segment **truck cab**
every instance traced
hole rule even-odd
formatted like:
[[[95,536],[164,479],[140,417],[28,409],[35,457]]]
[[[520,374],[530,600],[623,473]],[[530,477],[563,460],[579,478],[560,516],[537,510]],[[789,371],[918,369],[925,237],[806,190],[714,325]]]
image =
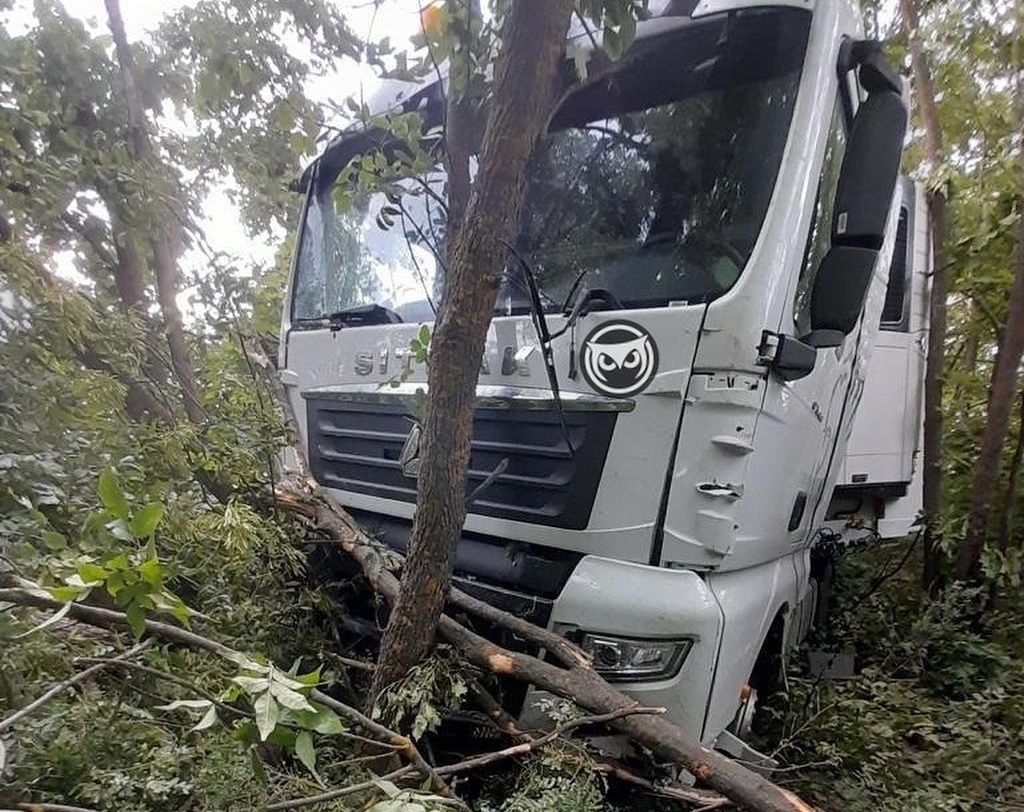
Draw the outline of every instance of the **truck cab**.
[[[615,63],[594,56],[584,79],[567,59],[563,95],[528,171],[523,209],[481,361],[467,492],[472,495],[455,565],[458,586],[580,643],[603,675],[646,704],[667,707],[668,716],[702,741],[714,743],[734,720],[765,649],[798,639],[813,611],[812,551],[820,540],[855,525],[895,532],[914,497],[927,265],[925,218],[913,185],[896,180],[907,118],[899,80],[861,32],[857,4],[843,0],[787,0],[771,6],[734,0],[653,3],[628,52]],[[357,129],[334,139],[302,177],[303,212],[281,328],[280,375],[294,406],[315,479],[373,534],[404,550],[415,508],[420,405],[427,380],[420,346],[444,300],[445,176],[440,162],[389,180],[386,191],[358,191],[354,173],[395,166],[381,134]],[[428,145],[443,115],[443,94],[437,84],[406,89],[380,108],[419,113]]]

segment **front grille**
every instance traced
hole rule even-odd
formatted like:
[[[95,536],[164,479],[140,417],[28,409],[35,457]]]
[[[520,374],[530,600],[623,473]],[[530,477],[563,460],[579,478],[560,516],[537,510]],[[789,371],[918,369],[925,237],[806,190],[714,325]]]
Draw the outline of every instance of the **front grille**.
[[[470,513],[570,529],[583,529],[587,526],[616,420],[616,411],[565,410],[563,414],[573,451],[569,448],[557,414],[551,410],[479,407],[474,417],[471,460],[466,493],[471,492],[507,459],[507,467],[470,506]],[[404,404],[363,401],[306,393],[310,466],[315,479],[324,487],[408,502],[416,501],[416,480],[403,474],[398,459],[413,423]]]

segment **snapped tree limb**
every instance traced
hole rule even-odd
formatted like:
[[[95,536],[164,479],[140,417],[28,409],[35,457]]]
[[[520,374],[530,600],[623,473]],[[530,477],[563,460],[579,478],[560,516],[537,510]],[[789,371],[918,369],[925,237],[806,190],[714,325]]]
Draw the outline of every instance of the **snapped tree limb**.
[[[309,699],[328,708],[360,728],[376,743],[381,743],[402,757],[429,782],[434,790],[440,794],[449,794],[447,785],[410,739],[371,719],[364,714],[314,687],[309,694]],[[155,637],[213,653],[237,662],[240,653],[220,642],[188,630],[160,621],[145,619],[146,632]],[[67,616],[80,622],[104,628],[129,629],[127,615],[121,612],[79,603],[71,603]],[[0,588],[0,603],[11,603],[53,611],[61,609],[65,604],[38,593],[15,587],[11,588]]]
[[[512,630],[549,650],[562,666],[501,647],[467,629],[449,615],[442,615],[438,634],[461,651],[471,663],[491,673],[513,677],[570,700],[592,714],[608,714],[636,707],[636,702],[612,687],[592,669],[588,656],[553,633],[454,590],[450,590],[450,603]],[[794,794],[687,736],[681,729],[663,717],[633,714],[610,720],[609,725],[661,757],[686,768],[702,784],[714,790],[742,808],[756,812],[813,812],[812,808]],[[283,484],[277,491],[278,503],[309,518],[358,563],[373,588],[393,606],[399,593],[399,581],[382,563],[381,545],[366,535],[340,507],[329,501],[315,482],[304,478]]]

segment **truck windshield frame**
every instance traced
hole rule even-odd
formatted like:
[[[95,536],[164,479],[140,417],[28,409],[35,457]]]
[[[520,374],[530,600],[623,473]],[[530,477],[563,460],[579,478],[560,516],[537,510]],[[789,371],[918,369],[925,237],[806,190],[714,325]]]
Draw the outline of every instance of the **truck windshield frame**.
[[[612,64],[595,55],[586,81],[580,82],[568,65],[564,73],[565,90],[545,138],[531,160],[515,248],[531,264],[546,312],[558,312],[575,282],[584,276],[588,288],[605,290],[624,308],[648,308],[708,302],[727,292],[743,274],[761,231],[779,175],[809,39],[811,12],[778,7],[736,10],[695,20],[679,20],[660,33],[641,34],[623,58]],[[443,294],[445,174],[440,164],[392,184],[388,192],[357,193],[350,181],[352,164],[380,152],[380,140],[356,133],[329,149],[310,173],[293,286],[292,323],[299,327],[318,327],[347,312],[375,304],[389,321],[430,321]],[[519,266],[510,258],[495,307],[496,314],[525,313],[530,309]],[[424,131],[433,124],[426,113]]]

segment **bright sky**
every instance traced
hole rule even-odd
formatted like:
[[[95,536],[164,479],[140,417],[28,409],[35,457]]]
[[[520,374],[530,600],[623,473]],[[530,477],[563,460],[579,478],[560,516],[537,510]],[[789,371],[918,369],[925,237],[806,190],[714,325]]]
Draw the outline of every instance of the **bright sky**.
[[[270,264],[277,244],[283,235],[278,235],[268,240],[253,240],[242,229],[236,209],[225,193],[227,187],[214,190],[205,202],[200,223],[212,249],[237,257],[239,267],[250,267],[255,264]],[[400,48],[406,45],[410,36],[419,30],[420,0],[382,0],[377,8],[372,0],[334,0],[343,11],[353,32],[362,39],[377,40],[390,35],[393,46]],[[371,69],[365,65],[352,70],[343,70],[337,76],[317,77],[309,83],[308,92],[314,100],[340,102],[352,95],[370,96],[377,82]],[[195,0],[122,0],[122,12],[129,40],[143,39],[168,14],[194,4]],[[67,11],[97,29],[106,29],[106,13],[103,0],[61,0]],[[12,13],[6,16],[12,30],[31,22],[31,0],[16,0]],[[202,269],[206,259],[197,249],[184,256],[184,263],[190,269]],[[69,258],[58,257],[58,272],[70,278],[77,276]],[[185,312],[194,312],[188,301],[190,292],[184,291],[178,299]]]

